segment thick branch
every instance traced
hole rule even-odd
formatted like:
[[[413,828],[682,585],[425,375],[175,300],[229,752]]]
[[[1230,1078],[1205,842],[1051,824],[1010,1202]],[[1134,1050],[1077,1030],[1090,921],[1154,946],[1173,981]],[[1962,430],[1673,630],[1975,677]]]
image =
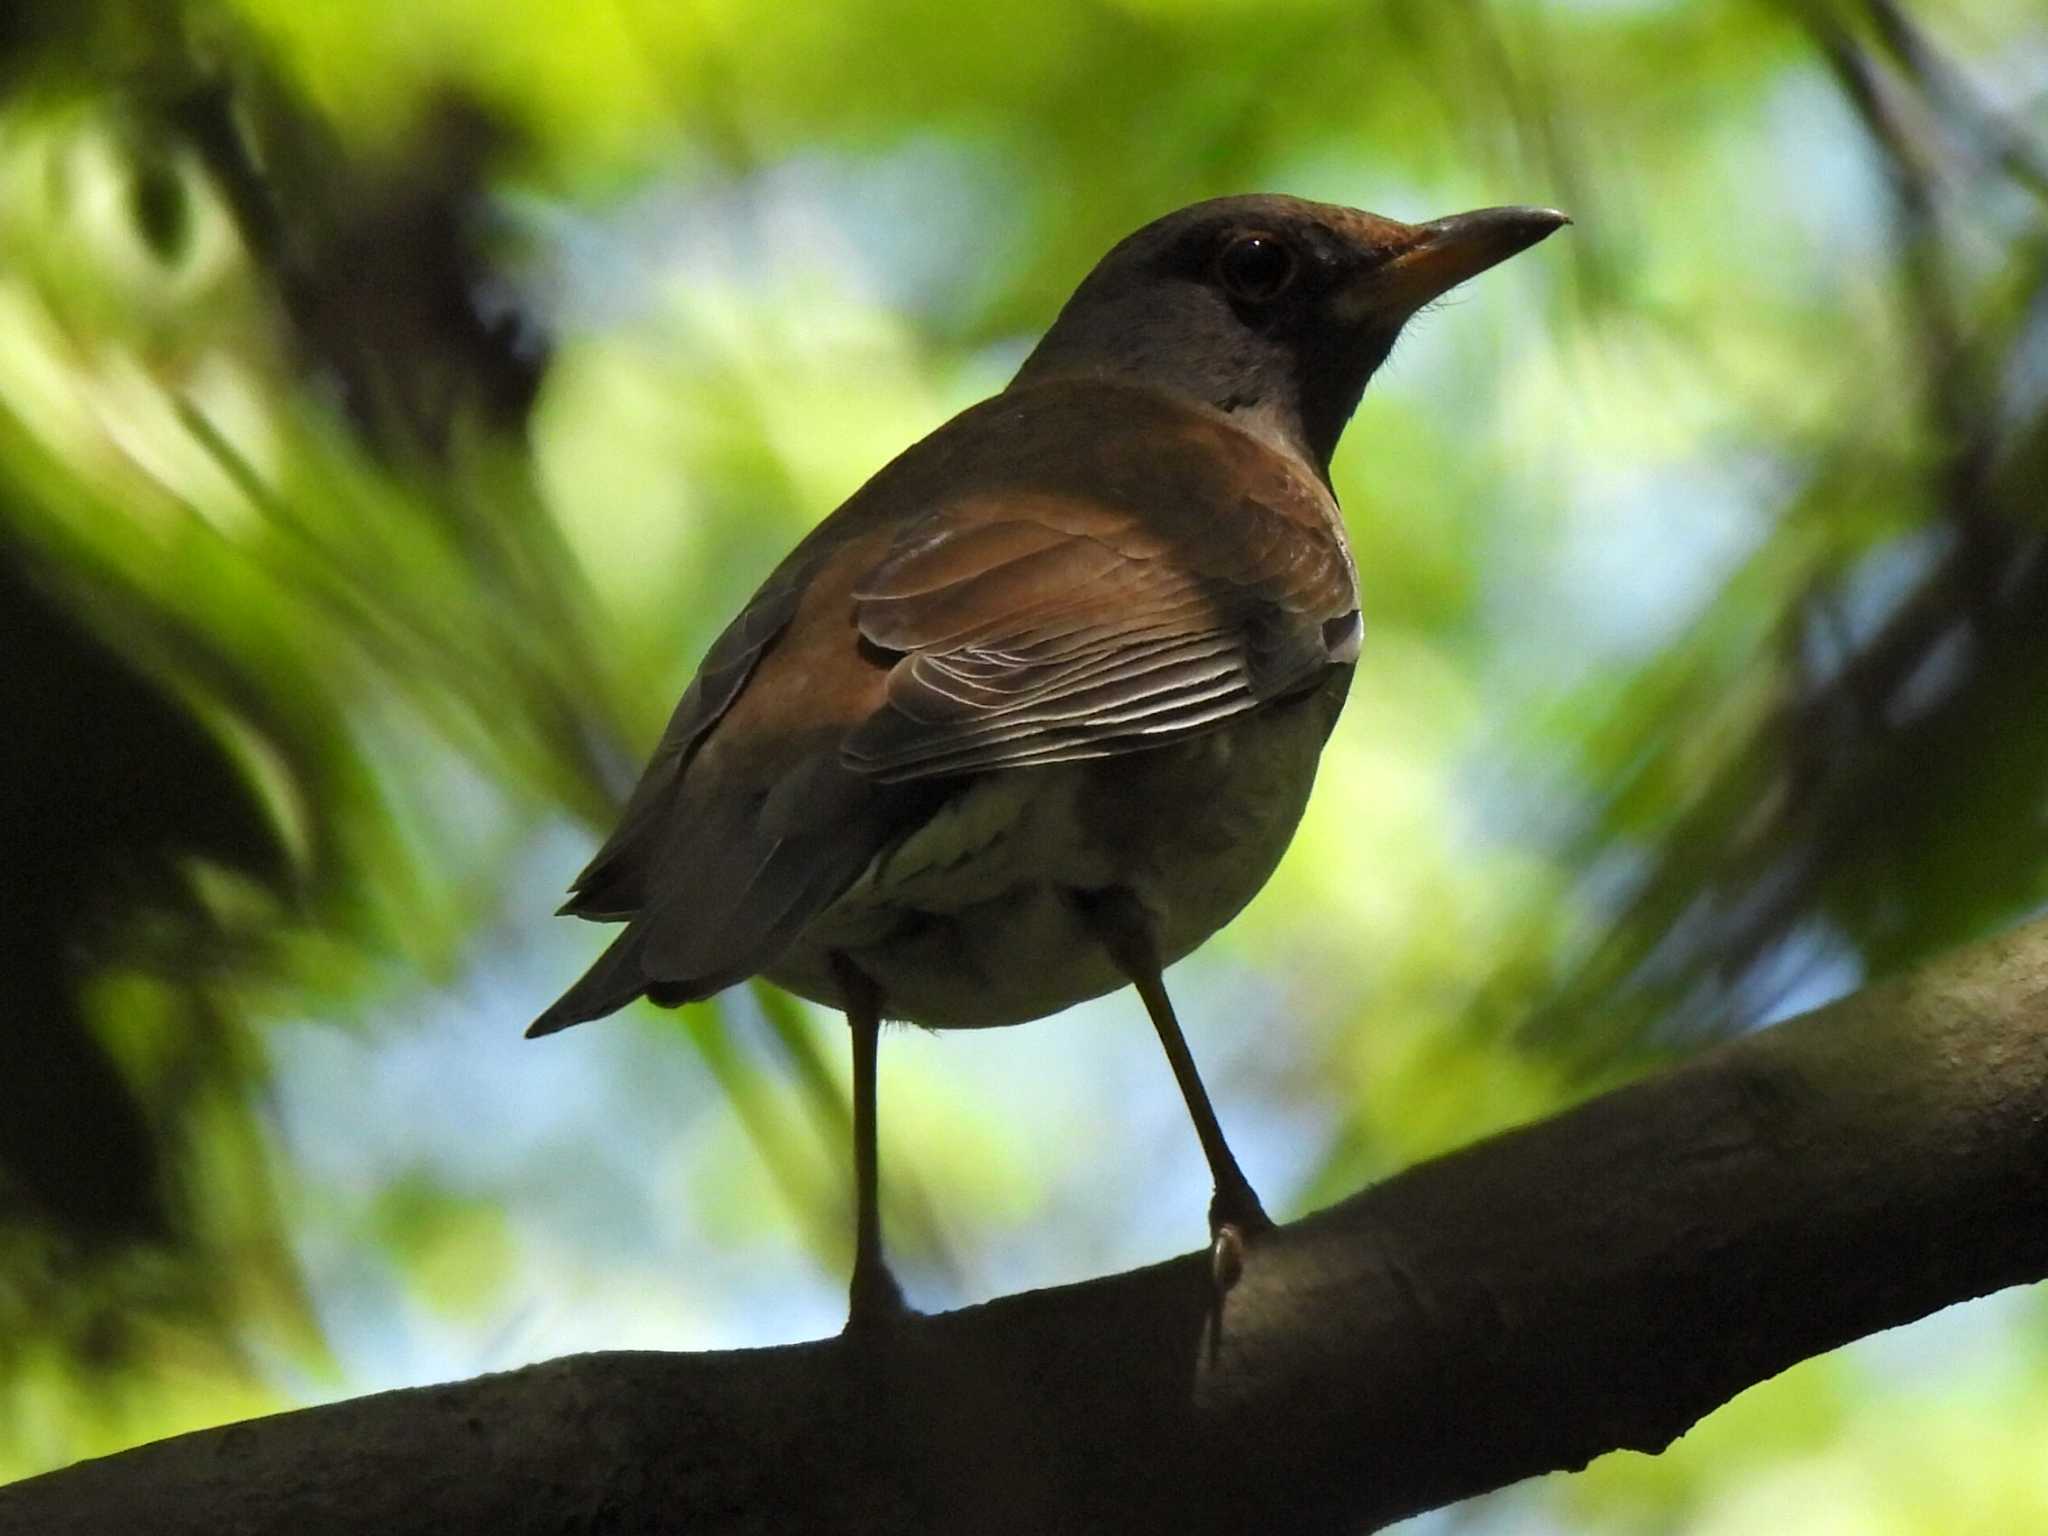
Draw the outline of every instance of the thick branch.
[[[1279,1232],[1253,1250],[1217,1341],[1205,1340],[1209,1284],[1199,1257],[910,1323],[889,1338],[707,1355],[593,1354],[447,1386],[390,1393],[167,1441],[0,1490],[0,1533],[273,1533],[784,1532],[1352,1531],[1618,1448],[1660,1449],[1714,1405],[1806,1356],[1965,1298],[2048,1274],[2048,923],[2038,923],[1541,1123],[1420,1167]]]

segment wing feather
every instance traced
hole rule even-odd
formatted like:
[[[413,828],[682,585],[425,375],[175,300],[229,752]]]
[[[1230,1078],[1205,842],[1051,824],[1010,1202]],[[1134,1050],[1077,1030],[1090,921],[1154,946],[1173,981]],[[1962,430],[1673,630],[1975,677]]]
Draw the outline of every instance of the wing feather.
[[[1148,749],[1176,735],[1197,731],[1307,685],[1335,660],[1325,642],[1325,625],[1357,610],[1349,559],[1331,534],[1252,500],[1227,508],[1159,509],[1039,496],[1008,496],[998,514],[979,520],[957,508],[924,520],[854,587],[856,623],[871,644],[902,654],[890,673],[883,707],[849,734],[841,753],[848,766],[886,782]],[[1186,524],[1181,537],[1164,537],[1160,522]]]

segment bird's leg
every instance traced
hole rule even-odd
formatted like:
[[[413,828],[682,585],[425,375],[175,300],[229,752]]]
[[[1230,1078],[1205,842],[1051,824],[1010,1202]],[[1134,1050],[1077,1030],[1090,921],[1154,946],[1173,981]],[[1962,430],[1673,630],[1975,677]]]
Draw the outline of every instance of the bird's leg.
[[[1168,1058],[1212,1172],[1214,1191],[1209,1211],[1212,1273],[1219,1293],[1228,1291],[1240,1277],[1244,1244],[1273,1226],[1228,1146],[1166,992],[1151,919],[1131,892],[1114,889],[1085,893],[1079,904],[1083,917],[1120,971],[1131,981],[1144,1002]]]
[[[874,982],[842,954],[834,951],[830,960],[842,992],[852,1040],[853,1117],[857,1212],[855,1257],[849,1292],[849,1314],[845,1330],[852,1332],[886,1324],[906,1310],[900,1290],[883,1257],[880,1226],[877,1133],[877,1052],[880,1027],[880,993]]]

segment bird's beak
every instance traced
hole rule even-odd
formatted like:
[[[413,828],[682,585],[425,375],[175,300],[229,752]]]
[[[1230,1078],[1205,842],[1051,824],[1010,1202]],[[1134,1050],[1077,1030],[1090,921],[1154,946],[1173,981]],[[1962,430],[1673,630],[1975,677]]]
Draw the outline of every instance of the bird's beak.
[[[1376,314],[1400,320],[1464,281],[1533,246],[1571,221],[1567,215],[1549,208],[1512,206],[1477,210],[1416,225],[1399,226],[1404,232],[1383,258],[1364,271],[1345,297],[1356,318]]]

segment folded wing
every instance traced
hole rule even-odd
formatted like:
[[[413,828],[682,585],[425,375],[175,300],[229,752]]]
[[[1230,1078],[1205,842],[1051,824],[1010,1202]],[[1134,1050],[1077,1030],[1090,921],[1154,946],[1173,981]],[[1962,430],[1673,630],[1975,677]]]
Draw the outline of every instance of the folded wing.
[[[1253,499],[1229,506],[1152,509],[1046,496],[1012,497],[987,518],[939,517],[916,530],[854,590],[856,623],[870,644],[901,655],[888,676],[885,706],[850,734],[842,751],[847,765],[885,781],[1069,761],[1155,747],[1309,686],[1335,658],[1357,608],[1349,563],[1334,538]]]

